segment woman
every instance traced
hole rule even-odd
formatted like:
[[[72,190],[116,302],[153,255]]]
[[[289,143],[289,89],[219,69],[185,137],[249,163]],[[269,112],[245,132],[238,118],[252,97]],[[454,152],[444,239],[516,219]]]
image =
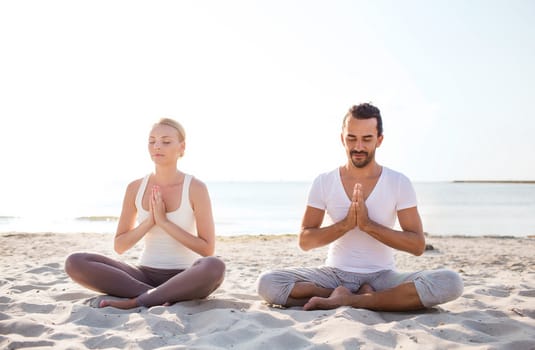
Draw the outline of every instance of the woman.
[[[185,148],[185,132],[181,125],[172,119],[164,118],[154,125],[149,136],[148,149],[155,166],[155,172],[128,184],[114,242],[114,250],[120,254],[131,248],[143,238],[146,243],[138,266],[133,266],[101,255],[88,253],[74,253],[67,258],[65,268],[68,275],[76,282],[88,288],[111,295],[131,299],[123,300],[101,300],[99,307],[111,306],[126,309],[142,306],[166,305],[180,301],[205,298],[218,288],[224,279],[225,265],[220,259],[212,256],[215,248],[215,233],[210,198],[205,184],[191,176],[176,169],[178,160],[183,155]]]

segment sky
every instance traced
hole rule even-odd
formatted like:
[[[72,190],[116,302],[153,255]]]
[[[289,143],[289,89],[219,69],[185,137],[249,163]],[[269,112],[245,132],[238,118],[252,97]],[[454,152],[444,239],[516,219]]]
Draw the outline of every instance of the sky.
[[[4,1],[0,2],[0,116],[1,188],[4,199],[23,206],[28,194],[37,193],[45,198],[56,196],[58,201],[77,200],[67,195],[83,188],[88,193],[111,181],[127,183],[153,170],[146,146],[151,125],[161,117],[173,117],[184,125],[187,135],[186,154],[178,167],[205,181],[306,181],[345,162],[345,154],[340,141],[341,121],[349,106],[368,101],[379,107],[383,116],[385,139],[376,155],[381,164],[405,173],[414,181],[489,180],[535,180],[535,169],[532,153],[535,149],[535,29],[535,2],[527,0],[497,1],[307,1],[282,0],[260,1]]]

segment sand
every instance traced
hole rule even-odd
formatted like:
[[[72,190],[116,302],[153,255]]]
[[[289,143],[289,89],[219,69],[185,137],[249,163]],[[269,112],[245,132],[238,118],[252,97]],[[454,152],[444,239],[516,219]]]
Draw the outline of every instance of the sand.
[[[396,257],[399,270],[447,267],[460,272],[465,282],[465,292],[459,299],[425,311],[401,313],[380,312],[344,307],[327,311],[304,311],[298,308],[286,309],[269,307],[255,294],[255,281],[261,271],[279,267],[320,265],[325,258],[326,248],[304,253],[297,248],[295,236],[245,236],[218,238],[217,253],[227,264],[226,280],[219,290],[206,300],[183,302],[166,307],[138,308],[129,311],[94,307],[103,296],[74,284],[63,271],[63,263],[66,256],[72,251],[94,251],[112,256],[112,236],[100,234],[14,234],[0,234],[0,349],[38,348],[73,349],[369,349],[535,349],[535,238],[509,238],[429,237],[427,242],[435,248],[418,257],[399,252]],[[140,249],[136,248],[120,257],[135,264]]]

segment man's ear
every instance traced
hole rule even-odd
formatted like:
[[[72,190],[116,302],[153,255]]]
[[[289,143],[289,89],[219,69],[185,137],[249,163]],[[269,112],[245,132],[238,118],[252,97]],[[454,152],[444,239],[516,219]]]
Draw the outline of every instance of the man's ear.
[[[380,145],[381,145],[384,138],[384,135],[382,135],[378,137],[377,140],[377,146],[375,147],[380,147]]]

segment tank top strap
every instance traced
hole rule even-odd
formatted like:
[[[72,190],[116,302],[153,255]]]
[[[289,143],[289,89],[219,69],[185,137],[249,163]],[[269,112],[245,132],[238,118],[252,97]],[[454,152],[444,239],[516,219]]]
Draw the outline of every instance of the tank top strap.
[[[142,204],[142,199],[146,189],[147,184],[151,174],[147,174],[143,179],[136,195],[135,204],[138,209],[138,211],[142,209],[143,209]]]
[[[191,206],[189,195],[189,191],[191,183],[193,176],[189,174],[185,174],[184,182],[182,192],[182,196],[181,203],[180,207],[183,207],[186,203],[190,208]]]

